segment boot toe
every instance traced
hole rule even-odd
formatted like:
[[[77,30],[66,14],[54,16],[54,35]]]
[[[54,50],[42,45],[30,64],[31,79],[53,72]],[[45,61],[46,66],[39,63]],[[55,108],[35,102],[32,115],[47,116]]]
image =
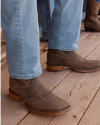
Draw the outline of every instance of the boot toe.
[[[58,97],[54,102],[50,102],[52,103],[47,106],[48,108],[47,107],[47,112],[49,112],[58,114],[62,114],[68,111],[72,108],[70,104],[66,101]]]

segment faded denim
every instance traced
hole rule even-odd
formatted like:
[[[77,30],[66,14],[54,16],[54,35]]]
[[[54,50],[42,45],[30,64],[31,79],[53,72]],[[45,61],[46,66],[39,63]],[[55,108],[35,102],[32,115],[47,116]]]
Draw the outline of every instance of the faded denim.
[[[2,27],[7,41],[7,45],[6,49],[7,53],[7,58],[9,69],[10,76],[14,78],[21,79],[29,79],[34,78],[38,76],[42,73],[40,62],[39,41],[39,28],[38,24],[37,5],[37,0],[1,0],[2,12]],[[77,44],[79,39],[80,29],[81,24],[82,12],[83,0],[56,0],[55,3],[55,9],[53,15],[52,23],[51,28],[49,40],[49,48],[54,49],[58,49],[62,50],[71,51],[78,49],[78,45]]]
[[[49,48],[52,49],[57,49],[67,51],[73,51],[78,49],[78,45],[77,44],[79,40],[80,31],[82,15],[83,5],[83,0],[55,0],[55,7],[52,20],[52,23],[49,36]]]
[[[41,73],[42,72],[40,62],[39,41],[39,28],[38,24],[37,5],[37,1],[35,0],[2,0],[1,4],[2,8],[2,26],[7,42],[7,59],[9,67],[9,72],[11,77],[21,79],[30,79],[39,76]]]

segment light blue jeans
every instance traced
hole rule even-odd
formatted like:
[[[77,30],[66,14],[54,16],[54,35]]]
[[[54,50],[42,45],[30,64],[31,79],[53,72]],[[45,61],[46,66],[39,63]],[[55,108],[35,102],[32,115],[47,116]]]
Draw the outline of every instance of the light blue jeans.
[[[7,53],[7,58],[9,69],[10,76],[14,78],[21,79],[31,79],[39,76],[42,72],[40,62],[39,40],[39,28],[38,23],[37,4],[37,0],[1,0],[1,4],[2,8],[1,10],[2,14],[2,27],[7,41],[7,45],[6,49]],[[79,39],[81,22],[82,14],[83,0],[55,0],[55,9],[53,15],[51,29],[49,39],[49,48],[52,49],[58,49],[66,51],[73,51],[79,48],[77,44]]]

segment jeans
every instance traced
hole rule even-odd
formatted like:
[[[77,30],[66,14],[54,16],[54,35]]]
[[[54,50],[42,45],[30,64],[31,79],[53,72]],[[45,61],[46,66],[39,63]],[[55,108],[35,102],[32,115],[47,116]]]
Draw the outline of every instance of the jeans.
[[[2,23],[1,21],[3,31],[6,39],[7,41],[6,49],[7,53],[7,58],[9,69],[10,76],[14,78],[21,79],[31,79],[37,77],[42,73],[40,61],[39,42],[39,28],[38,23],[37,4],[37,0],[2,0],[1,3],[2,8],[1,9],[2,14],[1,19],[2,17]],[[55,0],[55,7],[53,15],[50,33],[49,38],[49,48],[52,49],[58,49],[66,51],[73,51],[79,48],[77,44],[79,39],[82,14],[82,12],[83,0]]]
[[[52,20],[51,28],[49,38],[49,48],[52,49],[57,49],[67,51],[73,51],[78,49],[78,45],[77,44],[79,40],[80,30],[82,15],[83,0],[55,0],[55,7]]]

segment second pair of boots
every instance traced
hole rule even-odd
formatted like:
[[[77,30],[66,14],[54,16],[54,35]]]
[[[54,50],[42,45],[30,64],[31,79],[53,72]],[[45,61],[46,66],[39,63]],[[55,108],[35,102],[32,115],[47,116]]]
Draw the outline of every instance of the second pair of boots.
[[[87,31],[91,31],[100,32],[100,20],[98,18],[98,14],[100,11],[100,3],[96,2],[98,1],[91,0],[87,0],[86,14],[85,21],[84,22],[85,30]]]

